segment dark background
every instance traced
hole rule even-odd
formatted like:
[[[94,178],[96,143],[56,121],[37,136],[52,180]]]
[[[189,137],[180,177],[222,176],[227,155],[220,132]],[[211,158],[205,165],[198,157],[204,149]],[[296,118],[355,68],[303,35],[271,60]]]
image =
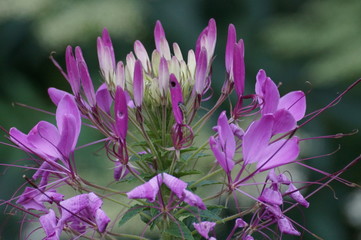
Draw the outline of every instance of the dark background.
[[[153,32],[155,21],[159,19],[163,24],[169,43],[178,42],[184,54],[194,46],[199,33],[207,24],[209,18],[216,18],[218,34],[212,87],[216,95],[223,82],[224,76],[224,51],[228,24],[232,23],[236,26],[238,38],[243,38],[245,42],[246,82],[247,93],[253,93],[256,72],[262,67],[275,82],[282,82],[281,94],[298,89],[311,92],[307,95],[308,113],[323,107],[354,81],[361,77],[361,1],[356,0],[342,1],[261,0],[199,1],[186,0],[182,1],[124,1],[90,1],[8,0],[0,0],[0,123],[6,130],[14,126],[27,133],[39,120],[54,121],[51,116],[13,105],[15,101],[51,111],[55,110],[47,95],[47,87],[53,87],[70,90],[68,84],[48,58],[51,52],[56,51],[55,57],[64,67],[64,50],[68,44],[81,46],[96,85],[101,84],[96,52],[96,37],[100,35],[103,28],[107,27],[112,37],[117,60],[124,60],[127,53],[132,50],[132,45],[135,40],[141,40],[148,50],[154,49]],[[361,195],[360,190],[349,188],[339,183],[333,183],[330,188],[325,188],[310,199],[311,207],[303,212],[296,210],[292,213],[294,218],[308,229],[324,239],[361,239]],[[304,128],[302,134],[306,137],[350,132],[361,127],[361,87],[357,87],[344,97],[338,105],[330,109]],[[356,135],[340,139],[316,140],[306,146],[302,156],[307,157],[331,152],[341,146],[341,150],[329,157],[314,160],[309,163],[316,167],[331,172],[338,170],[360,154],[360,133]],[[18,169],[0,167],[0,199],[9,199],[14,192],[24,181],[21,177],[23,172]],[[16,212],[0,206],[0,239],[15,239],[18,235],[21,219]],[[0,149],[1,163],[13,163],[25,156],[20,152],[1,144]],[[361,169],[359,164],[341,176],[353,182],[361,183]],[[310,181],[322,177],[314,172],[306,171],[298,174]],[[311,235],[305,234],[302,239],[314,239]],[[7,141],[4,136],[1,141]]]

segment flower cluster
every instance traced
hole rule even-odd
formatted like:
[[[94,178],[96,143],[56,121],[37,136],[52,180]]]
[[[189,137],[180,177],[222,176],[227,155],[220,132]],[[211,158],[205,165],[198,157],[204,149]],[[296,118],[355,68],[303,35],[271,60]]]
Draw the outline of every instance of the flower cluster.
[[[9,138],[13,146],[27,153],[34,167],[24,167],[34,172],[31,179],[24,177],[31,187],[26,187],[23,193],[4,202],[38,219],[46,239],[56,240],[66,233],[76,238],[83,236],[90,239],[122,237],[143,240],[147,230],[157,229],[163,239],[212,239],[221,238],[250,240],[263,235],[269,239],[287,234],[299,236],[304,228],[289,217],[286,212],[299,205],[307,208],[310,203],[300,191],[300,185],[292,179],[292,164],[300,164],[300,142],[306,140],[296,136],[297,130],[336,102],[359,81],[354,84],[326,107],[306,116],[306,94],[301,91],[293,91],[281,96],[277,85],[262,69],[257,73],[254,94],[245,94],[245,74],[244,41],[237,38],[235,27],[229,24],[225,58],[226,77],[219,97],[212,108],[204,114],[200,105],[212,97],[212,67],[217,36],[216,21],[212,18],[199,36],[194,50],[189,50],[185,59],[178,44],[174,43],[171,50],[161,23],[157,20],[154,32],[155,48],[150,55],[140,41],[134,42],[134,52],[127,54],[125,62],[117,62],[109,32],[105,29],[97,40],[98,59],[103,83],[96,91],[80,47],[67,46],[65,71],[51,56],[53,62],[70,85],[71,93],[50,87],[48,91],[51,100],[56,106],[56,125],[41,120],[27,135],[15,128],[10,129]],[[104,143],[104,149],[110,161],[114,162],[113,174],[115,185],[101,186],[77,172],[75,151],[82,125],[89,126],[102,134],[103,138],[93,144]],[[209,140],[204,143],[197,141],[199,133],[225,100],[229,99],[234,88],[237,99],[229,111],[221,111],[213,133],[208,132]],[[139,215],[141,221],[145,223],[141,236],[114,231],[115,221],[122,225],[135,215]],[[325,186],[329,181],[337,180],[346,167],[337,173],[329,174],[320,170],[325,177],[318,182],[310,183]],[[102,209],[103,200],[111,201],[119,206],[114,217]],[[67,199],[61,193],[63,186],[69,186],[78,193]],[[210,168],[208,173],[202,175],[198,166],[199,160],[208,161]],[[231,220],[234,228],[226,234],[215,231]],[[246,207],[239,207],[244,198],[250,199],[253,203]],[[222,218],[222,211],[225,207],[234,214]],[[114,200],[113,195],[118,195],[123,201]],[[135,180],[137,185],[129,188]]]

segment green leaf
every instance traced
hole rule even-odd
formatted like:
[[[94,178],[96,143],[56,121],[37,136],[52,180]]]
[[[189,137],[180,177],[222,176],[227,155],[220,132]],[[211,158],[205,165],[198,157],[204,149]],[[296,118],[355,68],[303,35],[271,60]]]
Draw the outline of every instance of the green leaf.
[[[194,239],[191,232],[186,225],[182,222],[175,222],[173,220],[165,231],[165,233],[177,238],[190,240],[194,240]]]
[[[179,178],[183,176],[191,175],[202,174],[202,172],[197,170],[183,170],[185,171],[175,172],[174,175],[175,177]]]
[[[223,206],[215,205],[210,205],[212,206],[207,206],[207,209],[205,210],[199,210],[199,209],[195,207],[191,207],[190,206],[189,211],[184,212],[177,216],[193,216],[195,212],[198,215],[197,213],[199,213],[199,217],[201,217],[202,221],[209,221],[213,222],[222,220],[223,219],[219,217],[220,213],[224,207]]]
[[[198,183],[198,184],[191,188],[194,189],[195,189],[199,187],[218,184],[223,184],[222,182],[214,180],[205,180]],[[194,182],[195,181],[189,183],[191,186]]]
[[[120,221],[119,220],[118,226],[120,226],[127,222],[129,220],[133,217],[141,212],[145,209],[148,208],[140,205],[135,205],[134,207],[130,209],[125,213]]]

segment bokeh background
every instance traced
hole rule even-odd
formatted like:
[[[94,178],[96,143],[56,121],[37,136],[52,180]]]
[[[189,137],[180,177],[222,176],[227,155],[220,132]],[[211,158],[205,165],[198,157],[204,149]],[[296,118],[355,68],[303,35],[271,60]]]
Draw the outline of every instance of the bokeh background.
[[[64,67],[64,51],[67,45],[81,45],[94,81],[99,85],[100,81],[96,51],[96,39],[104,27],[108,28],[113,40],[117,60],[124,60],[127,53],[132,50],[134,40],[141,40],[148,50],[154,48],[153,29],[156,20],[161,20],[169,42],[178,42],[184,54],[194,46],[198,35],[211,17],[216,19],[218,31],[218,39],[212,86],[216,95],[224,80],[224,52],[228,23],[236,25],[238,36],[245,40],[246,80],[247,93],[253,93],[256,73],[262,67],[275,82],[282,82],[280,93],[300,89],[310,93],[307,95],[308,113],[324,106],[355,80],[361,77],[361,0],[340,1],[336,0],[321,1],[313,0],[229,0],[225,1],[209,0],[158,1],[154,0],[108,0],[104,1],[90,0],[0,0],[0,125],[6,129],[15,126],[26,133],[40,120],[54,121],[52,116],[17,106],[17,102],[54,112],[55,108],[48,99],[47,88],[52,87],[69,90],[67,83],[48,58],[54,50],[56,59]],[[361,239],[361,193],[359,189],[349,188],[336,182],[311,198],[311,207],[303,212],[296,210],[290,214],[310,231],[325,239]],[[350,132],[361,127],[361,85],[344,97],[338,105],[324,113],[301,131],[306,137]],[[360,133],[346,138],[313,141],[306,147],[302,157],[307,157],[331,152],[342,146],[338,152],[329,157],[310,161],[312,165],[330,172],[338,170],[360,154]],[[1,205],[0,210],[0,239],[17,239],[22,215]],[[24,181],[21,176],[25,173],[18,169],[0,167],[0,199],[9,199],[14,192]],[[0,162],[11,163],[25,157],[22,153],[4,145],[0,145]],[[90,161],[89,156],[78,155],[84,171],[94,171],[92,167],[102,168],[103,161]],[[361,185],[361,166],[358,165],[341,176]],[[307,180],[317,179],[321,176],[309,171],[301,171],[298,175]],[[85,133],[80,141],[86,142],[88,136],[97,137],[95,133]],[[315,239],[311,235],[305,234],[302,239]],[[2,133],[2,141],[6,141],[6,134]]]

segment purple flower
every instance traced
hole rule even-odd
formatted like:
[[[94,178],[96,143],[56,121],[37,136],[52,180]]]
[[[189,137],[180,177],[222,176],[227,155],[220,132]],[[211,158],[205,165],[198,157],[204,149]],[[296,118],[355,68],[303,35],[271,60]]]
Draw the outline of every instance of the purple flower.
[[[277,221],[279,229],[282,233],[298,236],[300,236],[300,232],[299,232],[295,229],[290,221],[287,217],[281,217],[283,218],[279,218]]]
[[[298,190],[293,184],[289,184],[289,187],[285,193],[289,193],[290,197],[300,204],[301,205],[307,208],[309,207],[309,203]]]
[[[52,209],[50,209],[48,214],[46,214],[40,217],[39,220],[40,223],[46,235],[47,236],[43,239],[46,240],[59,240],[60,238],[61,233],[62,229],[58,228],[57,223],[57,219],[55,213]]]
[[[306,109],[306,102],[304,93],[301,91],[295,91],[291,92],[280,98],[280,94],[276,85],[266,74],[264,70],[260,70],[258,74],[257,73],[257,78],[255,90],[261,104],[261,111],[263,115],[271,113],[274,114],[275,120],[272,133],[273,135],[289,131],[296,127],[296,122],[300,120],[304,117]]]
[[[213,230],[216,224],[215,222],[203,221],[204,222],[197,223],[193,223],[194,228],[197,230],[200,235],[207,239],[209,239],[209,232]]]

